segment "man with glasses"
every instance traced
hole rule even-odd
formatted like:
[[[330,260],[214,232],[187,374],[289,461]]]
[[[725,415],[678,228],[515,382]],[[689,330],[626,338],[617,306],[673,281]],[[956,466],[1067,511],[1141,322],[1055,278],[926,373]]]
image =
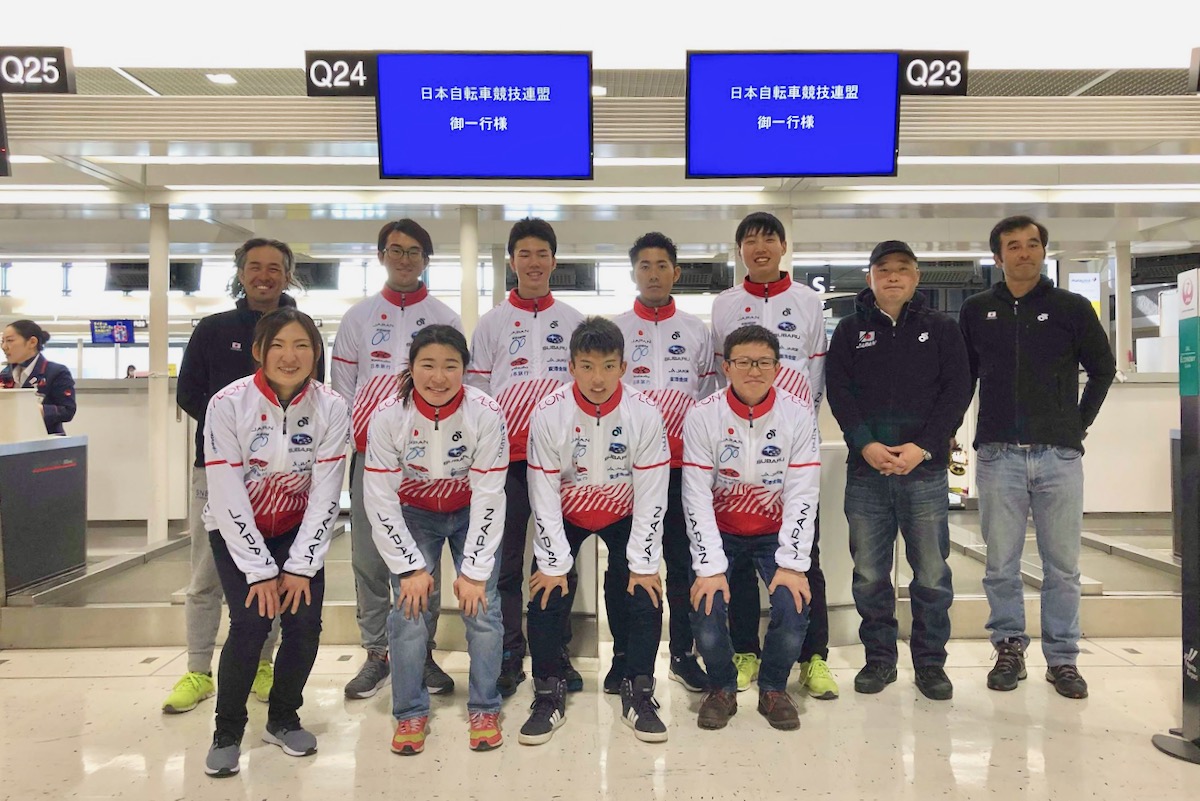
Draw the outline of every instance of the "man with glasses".
[[[429,233],[415,221],[406,218],[384,224],[378,235],[378,258],[388,274],[382,291],[355,304],[343,316],[332,351],[332,386],[351,406],[355,452],[351,464],[351,545],[361,643],[368,656],[355,677],[345,687],[345,697],[353,699],[372,697],[389,678],[387,623],[391,602],[389,570],[374,544],[362,494],[367,428],[372,413],[382,401],[397,394],[397,376],[407,368],[408,346],[419,330],[432,324],[446,324],[463,331],[460,317],[445,304],[430,296],[421,278],[434,251]],[[432,659],[440,602],[440,575],[436,564],[429,568],[436,581],[430,600],[430,634],[424,679],[430,694],[453,693],[454,682]]]
[[[754,212],[743,219],[736,230],[735,240],[748,273],[742,285],[723,291],[714,302],[711,316],[715,343],[718,349],[732,331],[752,323],[763,326],[778,338],[780,365],[775,377],[775,386],[810,406],[815,421],[824,392],[824,365],[827,341],[821,297],[807,286],[796,284],[780,266],[788,245],[782,222],[769,212]],[[813,698],[830,700],[838,698],[838,687],[828,667],[829,626],[824,573],[820,570],[819,525],[815,528],[808,579],[811,583],[812,601],[806,641],[800,656],[801,683]],[[731,565],[730,629],[737,656],[739,691],[747,689],[759,669],[759,639],[760,606],[752,566],[748,560]]]

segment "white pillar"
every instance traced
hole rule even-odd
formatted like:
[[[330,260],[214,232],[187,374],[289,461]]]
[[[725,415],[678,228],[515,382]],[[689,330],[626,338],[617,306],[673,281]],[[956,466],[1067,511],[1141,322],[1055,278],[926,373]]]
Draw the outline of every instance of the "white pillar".
[[[1117,242],[1115,252],[1115,262],[1114,289],[1116,313],[1115,318],[1115,340],[1113,347],[1118,371],[1129,372],[1131,369],[1132,339],[1132,268],[1131,247],[1129,242]]]
[[[461,316],[468,343],[470,341],[479,318],[478,259],[478,208],[474,206],[464,206],[459,208],[460,222],[460,260],[462,268],[461,303]]]
[[[493,288],[492,297],[493,307],[503,303],[508,291],[505,288],[507,272],[507,258],[506,247],[501,245],[495,245],[492,249],[493,275]]]
[[[150,299],[149,332],[150,366],[148,384],[148,458],[150,481],[150,505],[147,522],[147,539],[149,545],[165,542],[168,536],[169,494],[169,480],[168,417],[170,409],[170,399],[168,369],[168,298],[169,274],[169,224],[168,205],[150,205],[149,266]]]

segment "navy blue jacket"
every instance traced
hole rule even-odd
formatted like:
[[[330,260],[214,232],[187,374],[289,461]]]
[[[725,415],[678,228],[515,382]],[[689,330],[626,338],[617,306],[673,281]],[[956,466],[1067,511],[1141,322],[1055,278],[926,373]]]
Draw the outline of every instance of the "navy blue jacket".
[[[76,413],[75,383],[72,375],[67,367],[61,364],[48,361],[40,352],[31,365],[20,388],[35,388],[42,399],[42,412],[47,434],[65,434],[63,423],[71,421]],[[8,389],[15,388],[11,366],[6,366],[0,373],[0,387]]]
[[[901,310],[895,324],[877,307],[873,291],[865,288],[856,298],[856,311],[840,321],[831,340],[826,359],[826,393],[831,410],[844,433],[849,450],[848,462],[854,469],[870,469],[860,451],[874,440],[893,447],[911,442],[930,452],[932,458],[916,468],[925,471],[946,471],[950,442],[972,398],[969,362],[962,335],[953,318],[930,308],[919,292]]]

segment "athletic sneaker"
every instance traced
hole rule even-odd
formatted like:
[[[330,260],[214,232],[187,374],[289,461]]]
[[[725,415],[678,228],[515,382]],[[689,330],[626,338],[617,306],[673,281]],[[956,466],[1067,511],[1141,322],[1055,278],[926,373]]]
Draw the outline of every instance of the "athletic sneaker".
[[[469,717],[469,739],[471,751],[486,751],[495,749],[501,746],[503,741],[499,721],[499,712],[470,712]]]
[[[878,661],[868,661],[855,677],[854,682],[854,688],[857,693],[864,694],[874,694],[882,692],[887,685],[897,680],[897,670],[896,665]]]
[[[568,692],[579,692],[583,690],[583,679],[581,675],[572,665],[567,648],[565,646],[562,650],[562,676],[566,683]]]
[[[737,671],[737,691],[742,692],[748,689],[750,685],[758,676],[761,659],[754,653],[735,653],[733,659],[734,665]]]
[[[429,719],[427,715],[399,721],[392,740],[391,749],[396,754],[407,756],[419,754],[423,751],[426,735],[426,728]]]
[[[263,742],[280,746],[284,753],[290,756],[299,757],[309,756],[317,753],[317,741],[314,735],[301,727],[298,722],[294,725],[284,724],[275,724],[268,722],[264,730],[262,737]]]
[[[700,705],[698,717],[698,726],[703,729],[720,729],[725,727],[732,716],[736,714],[738,705],[736,693],[718,689],[710,690]]]
[[[794,730],[800,728],[800,722],[797,708],[794,701],[786,691],[762,691],[759,696],[758,711],[765,716],[772,727],[779,730]]]
[[[813,656],[808,662],[800,663],[800,680],[801,686],[806,686],[810,696],[820,700],[832,700],[838,698],[839,688],[826,662],[820,656]]]
[[[427,652],[424,668],[424,675],[423,679],[427,690],[430,694],[452,694],[455,688],[454,680],[438,666],[434,660],[432,652]]]
[[[240,757],[240,741],[227,735],[214,734],[214,738],[206,759],[205,771],[207,775],[218,778],[231,776],[237,774],[240,769],[239,761]]]
[[[626,667],[626,658],[624,654],[614,654],[611,667],[603,681],[603,692],[607,694],[619,694],[621,691],[622,681],[624,680]]]
[[[681,684],[688,690],[692,692],[701,692],[708,688],[709,684],[708,676],[693,654],[687,654],[680,656],[672,656],[670,660],[668,678]]]
[[[1087,698],[1088,694],[1087,684],[1074,665],[1061,665],[1047,668],[1046,680],[1054,685],[1055,689],[1061,696],[1072,699],[1082,699]]]
[[[273,664],[268,660],[261,660],[258,665],[255,678],[252,687],[252,691],[257,700],[263,703],[268,703],[270,699],[270,695],[273,684]]]
[[[667,728],[658,715],[659,704],[654,697],[655,679],[651,676],[641,675],[631,680],[627,678],[622,681],[620,688],[622,704],[622,721],[632,728],[637,739],[646,742],[665,742],[667,738]]]
[[[1021,641],[1015,638],[1000,641],[996,646],[996,663],[989,672],[987,678],[987,687],[992,690],[1003,691],[1015,690],[1019,682],[1027,677],[1024,655],[1024,651]]]
[[[188,672],[178,681],[164,702],[162,709],[164,713],[173,714],[183,713],[194,709],[199,702],[214,695],[215,691],[215,684],[211,674],[198,672]]]
[[[953,684],[943,668],[937,666],[915,667],[915,682],[921,693],[931,700],[950,700],[953,696]]]
[[[527,678],[523,668],[523,659],[507,651],[503,655],[501,670],[497,682],[497,688],[503,698],[509,697],[515,693],[519,684]]]
[[[555,676],[544,679],[534,679],[534,700],[531,706],[531,714],[519,732],[519,743],[526,745],[538,745],[548,742],[552,737],[554,732],[565,720],[565,707],[566,681]]]
[[[346,698],[353,699],[361,699],[373,696],[390,679],[390,669],[387,654],[369,651],[367,657],[355,677],[345,685],[344,693]]]

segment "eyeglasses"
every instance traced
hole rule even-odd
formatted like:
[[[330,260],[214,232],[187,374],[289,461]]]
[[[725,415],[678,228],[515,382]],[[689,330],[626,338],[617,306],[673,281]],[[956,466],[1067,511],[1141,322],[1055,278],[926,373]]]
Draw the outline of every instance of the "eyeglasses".
[[[773,370],[778,366],[779,360],[775,358],[766,357],[758,359],[741,358],[733,360],[725,359],[726,363],[730,365],[736,370],[740,372],[748,372],[753,366],[765,372]]]
[[[422,249],[418,247],[404,249],[397,246],[390,246],[385,249],[386,254],[395,259],[401,259],[406,257],[411,261],[416,261],[422,259],[424,253]]]

